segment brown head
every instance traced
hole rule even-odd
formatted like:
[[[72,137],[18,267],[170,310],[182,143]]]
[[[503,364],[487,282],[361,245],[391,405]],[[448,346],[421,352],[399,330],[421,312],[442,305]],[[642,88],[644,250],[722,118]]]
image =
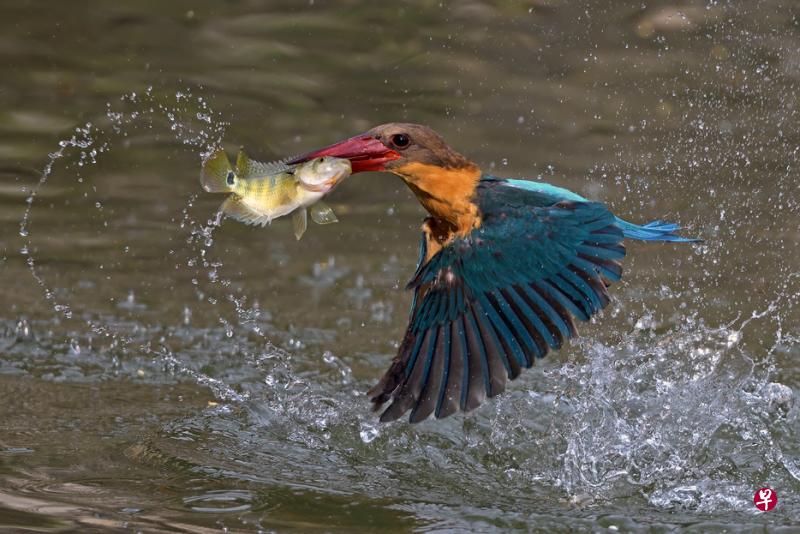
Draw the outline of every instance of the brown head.
[[[362,134],[299,157],[289,163],[300,163],[319,156],[345,157],[351,161],[353,173],[368,171],[390,172],[402,177],[416,195],[422,204],[435,218],[442,219],[458,228],[473,227],[476,210],[472,201],[477,183],[481,174],[479,167],[448,146],[438,134],[426,126],[408,123],[387,123],[373,128]]]

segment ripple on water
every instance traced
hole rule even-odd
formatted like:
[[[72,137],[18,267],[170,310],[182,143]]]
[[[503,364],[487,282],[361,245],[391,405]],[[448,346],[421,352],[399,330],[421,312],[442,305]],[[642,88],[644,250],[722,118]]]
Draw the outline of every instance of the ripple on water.
[[[209,491],[202,494],[183,498],[183,503],[194,512],[213,513],[231,513],[244,512],[251,509],[253,505],[254,498],[252,493],[248,491],[225,490]]]

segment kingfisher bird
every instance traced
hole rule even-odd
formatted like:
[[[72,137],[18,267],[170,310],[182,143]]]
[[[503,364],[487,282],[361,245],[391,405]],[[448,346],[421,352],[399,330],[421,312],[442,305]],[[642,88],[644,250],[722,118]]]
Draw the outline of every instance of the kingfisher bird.
[[[403,179],[429,214],[423,221],[418,266],[406,288],[414,291],[408,326],[397,353],[387,371],[368,394],[376,410],[389,403],[380,416],[382,422],[397,420],[410,410],[409,421],[415,423],[434,415],[436,419],[477,408],[485,399],[502,393],[508,381],[577,334],[573,317],[585,322],[610,303],[607,287],[622,278],[621,259],[626,255],[623,239],[670,242],[693,242],[698,240],[677,235],[680,226],[658,220],[639,226],[616,217],[604,203],[592,201],[561,187],[535,181],[501,178],[482,172],[479,166],[448,146],[440,135],[422,124],[387,123],[356,136],[296,158],[288,163],[300,163],[323,155],[350,159],[353,173],[372,171],[393,173]]]

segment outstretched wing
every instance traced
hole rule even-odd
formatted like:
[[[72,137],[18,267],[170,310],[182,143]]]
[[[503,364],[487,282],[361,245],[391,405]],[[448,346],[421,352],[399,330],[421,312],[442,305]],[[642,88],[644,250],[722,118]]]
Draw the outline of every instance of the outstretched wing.
[[[483,209],[483,224],[465,237],[454,239],[425,263],[427,245],[423,235],[420,264],[409,286],[416,291],[410,321],[400,349],[391,366],[369,394],[377,408],[389,400],[392,404],[381,414],[381,421],[395,420],[411,409],[410,422],[418,422],[433,414],[438,418],[476,408],[484,399],[503,392],[507,378],[513,379],[525,368],[576,334],[572,316],[585,321],[609,303],[605,281],[618,281],[622,275],[618,260],[624,257],[623,234],[609,210],[600,203],[570,200],[555,201],[552,197],[518,189],[504,188],[493,209]]]

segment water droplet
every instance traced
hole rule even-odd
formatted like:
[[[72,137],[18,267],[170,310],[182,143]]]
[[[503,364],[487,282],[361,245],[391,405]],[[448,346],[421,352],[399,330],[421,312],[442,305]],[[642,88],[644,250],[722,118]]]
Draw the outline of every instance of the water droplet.
[[[370,423],[361,423],[360,433],[360,437],[363,443],[368,444],[375,440],[381,434],[378,428]]]
[[[735,331],[728,334],[727,339],[727,347],[731,347],[738,343],[741,338],[741,331]]]
[[[17,322],[15,330],[16,336],[18,340],[31,339],[31,331],[30,326],[27,320],[23,318]]]

